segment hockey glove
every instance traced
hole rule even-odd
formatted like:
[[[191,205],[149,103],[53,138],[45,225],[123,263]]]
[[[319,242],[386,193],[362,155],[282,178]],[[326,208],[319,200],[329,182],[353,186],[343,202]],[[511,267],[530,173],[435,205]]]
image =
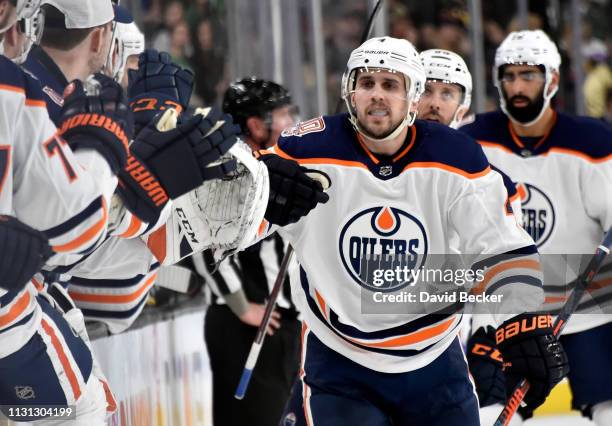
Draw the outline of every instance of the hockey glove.
[[[172,200],[198,187],[206,180],[221,178],[235,170],[237,165],[235,160],[230,160],[214,165],[210,164],[216,162],[236,143],[239,130],[238,126],[234,125],[231,116],[226,114],[222,116],[219,110],[208,108],[204,110],[198,110],[195,115],[178,124],[174,129],[167,131],[160,131],[156,124],[152,123],[142,130],[130,148],[133,154],[143,161],[158,178]]]
[[[496,349],[495,340],[495,329],[490,326],[485,329],[484,327],[479,328],[468,340],[467,345],[467,358],[470,372],[474,380],[478,396],[479,402],[481,407],[485,407],[497,403],[503,404],[506,400],[505,379],[502,369],[503,362],[500,352]]]
[[[45,235],[41,232],[32,228],[11,216],[0,215],[0,222],[0,275],[0,287],[10,291],[19,291],[41,269],[44,263],[54,254]]]
[[[193,74],[190,70],[184,69],[173,62],[169,54],[151,49],[146,49],[139,57],[138,70],[128,70],[129,83],[128,92],[131,107],[134,113],[135,129],[135,136],[159,113],[169,108],[175,108],[179,113],[187,108],[193,90],[194,80]]]
[[[301,166],[295,161],[286,159],[274,154],[263,154],[258,158],[267,166],[270,179],[270,191],[268,203],[264,217],[271,223],[283,226],[296,222],[302,217],[306,215],[320,203],[326,203],[330,197],[325,193],[321,183],[307,176],[308,169]]]
[[[85,81],[89,91],[87,93],[81,81],[75,80],[68,85],[64,93],[64,104],[60,121],[59,133],[68,143],[74,152],[83,148],[96,150],[104,157],[115,174],[125,166],[129,150],[128,146],[132,133],[132,119],[123,90],[120,85],[110,78],[99,73]]]
[[[553,387],[567,375],[569,371],[568,361],[564,349],[553,334],[551,315],[540,313],[523,313],[504,322],[496,331],[496,344],[502,355],[504,372],[506,377],[506,396],[510,397],[514,389],[523,378],[529,381],[530,387],[524,399],[526,406],[519,410],[525,419],[530,417],[535,409],[544,402]]]

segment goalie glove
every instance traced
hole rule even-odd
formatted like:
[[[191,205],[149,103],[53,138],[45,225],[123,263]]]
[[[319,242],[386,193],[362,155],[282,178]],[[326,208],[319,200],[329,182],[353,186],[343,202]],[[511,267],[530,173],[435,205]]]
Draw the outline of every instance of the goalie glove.
[[[296,222],[302,217],[306,215],[320,203],[326,203],[330,197],[323,191],[326,189],[318,179],[314,179],[308,176],[309,170],[301,166],[295,161],[286,159],[274,154],[263,154],[258,158],[267,166],[270,177],[270,194],[264,218],[272,224],[283,226]],[[325,176],[328,181],[329,177]]]
[[[518,384],[524,377],[529,381],[530,387],[524,398],[526,406],[519,409],[524,418],[530,417],[535,409],[544,402],[553,387],[565,377],[569,371],[568,361],[564,349],[553,334],[552,323],[552,318],[549,314],[523,313],[504,322],[496,331],[496,343],[504,361],[503,365],[506,381],[506,394],[509,398]]]
[[[468,339],[467,346],[467,358],[470,372],[474,380],[480,405],[482,408],[497,403],[505,403],[506,398],[505,383],[505,378],[502,370],[503,362],[500,352],[497,350],[495,342],[495,329],[489,325],[487,328],[481,327]]]
[[[135,136],[152,121],[157,114],[171,108],[176,109],[179,114],[185,110],[189,104],[194,84],[194,77],[191,71],[183,68],[173,62],[169,54],[152,49],[148,49],[139,55],[138,70],[128,70],[128,94],[130,101],[130,106],[134,112],[135,130]]]
[[[105,158],[114,174],[124,167],[127,161],[129,141],[132,134],[131,113],[127,105],[127,101],[120,85],[110,78],[99,73],[86,80],[87,92],[81,81],[75,80],[66,87],[64,94],[64,104],[62,109],[59,129],[58,133],[65,139],[73,151],[81,149],[94,149]]]
[[[45,235],[41,232],[23,223],[16,218],[11,216],[0,215],[0,269],[0,287],[10,291],[19,291],[41,269],[44,263],[54,254]]]
[[[204,181],[222,178],[236,169],[236,162],[233,158],[225,161],[218,161],[236,142],[239,129],[233,122],[230,115],[222,115],[218,109],[197,109],[195,115],[181,123],[167,131],[160,131],[159,121],[156,125],[151,124],[142,131],[130,147],[132,153],[142,161],[159,180],[172,200],[200,186]],[[167,111],[159,120],[164,120],[168,113]]]
[[[236,170],[221,179],[206,180],[200,187],[172,201],[171,217],[164,226],[146,238],[148,246],[162,264],[170,265],[189,255],[211,248],[222,250],[227,254],[244,248],[257,238],[260,225],[263,220],[268,198],[269,185],[268,170],[264,164],[253,157],[251,149],[243,142],[239,140],[219,161],[224,162],[231,161],[237,163]]]

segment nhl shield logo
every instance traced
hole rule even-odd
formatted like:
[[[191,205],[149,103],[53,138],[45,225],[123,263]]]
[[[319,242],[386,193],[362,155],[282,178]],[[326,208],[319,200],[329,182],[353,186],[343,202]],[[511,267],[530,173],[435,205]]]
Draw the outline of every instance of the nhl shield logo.
[[[538,248],[545,244],[551,235],[555,225],[555,211],[552,202],[542,189],[527,183],[518,183],[517,189],[521,198],[521,204],[523,224],[524,229],[529,233]]]
[[[16,395],[19,399],[25,400],[32,399],[36,398],[35,397],[35,393],[32,387],[30,386],[16,386],[14,387]]]
[[[379,170],[379,175],[386,177],[392,174],[393,172],[392,166],[391,165],[387,165],[385,166],[381,166]]]
[[[424,226],[416,217],[396,207],[384,206],[376,206],[359,211],[347,220],[341,230],[339,238],[339,252],[342,263],[347,272],[354,281],[366,289],[377,292],[393,292],[411,284],[411,280],[403,281],[392,280],[381,283],[376,278],[375,271],[397,270],[396,268],[412,270],[421,268],[425,262],[428,250],[428,240]]]

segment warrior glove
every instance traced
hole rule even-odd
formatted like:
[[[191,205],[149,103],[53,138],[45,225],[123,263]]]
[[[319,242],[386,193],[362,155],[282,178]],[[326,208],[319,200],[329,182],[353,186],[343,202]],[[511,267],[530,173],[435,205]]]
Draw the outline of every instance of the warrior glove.
[[[129,149],[129,141],[132,135],[132,119],[123,90],[113,79],[99,73],[86,80],[87,92],[81,81],[75,80],[68,85],[64,93],[65,102],[62,109],[59,130],[59,135],[66,140],[73,151],[77,151],[83,148],[96,150],[105,158],[114,174],[125,166]]]

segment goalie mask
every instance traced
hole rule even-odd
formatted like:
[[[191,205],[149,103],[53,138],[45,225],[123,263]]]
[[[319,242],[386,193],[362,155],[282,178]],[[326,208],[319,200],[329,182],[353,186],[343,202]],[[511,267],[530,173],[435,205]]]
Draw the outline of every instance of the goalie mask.
[[[531,126],[540,119],[559,87],[550,89],[554,74],[559,72],[561,60],[557,47],[542,30],[526,31],[511,32],[496,50],[493,72],[494,83],[499,92],[501,109],[512,121],[524,126]],[[513,115],[503,90],[501,78],[506,65],[522,65],[537,66],[543,69],[545,76],[545,80],[540,107],[533,119],[527,121],[519,119]]]
[[[355,130],[372,140],[383,142],[397,137],[406,126],[411,126],[416,118],[416,105],[424,89],[425,81],[425,74],[418,53],[411,43],[406,40],[387,37],[379,37],[368,40],[351,53],[347,66],[342,78],[342,97],[345,101],[350,115],[350,120]],[[374,137],[362,126],[357,117],[357,112],[351,98],[355,92],[358,74],[362,72],[375,72],[378,71],[387,71],[393,73],[401,73],[404,79],[406,91],[404,100],[407,104],[406,115],[396,128],[386,136],[381,138]]]
[[[272,122],[272,118],[271,114],[274,109],[285,106],[292,105],[292,101],[291,96],[288,90],[282,86],[274,82],[254,77],[249,77],[233,82],[229,87],[225,93],[223,101],[223,111],[232,115],[236,123],[240,125],[243,133],[248,134],[247,120],[251,117],[258,117],[262,119],[270,129]]]
[[[457,117],[458,113],[461,108],[468,110],[471,104],[472,90],[472,78],[468,68],[465,62],[460,56],[453,52],[441,49],[430,49],[420,53],[420,56],[427,80],[433,80],[449,84],[455,84],[461,87],[463,94],[462,98],[449,126],[453,128],[457,128],[458,122]]]

